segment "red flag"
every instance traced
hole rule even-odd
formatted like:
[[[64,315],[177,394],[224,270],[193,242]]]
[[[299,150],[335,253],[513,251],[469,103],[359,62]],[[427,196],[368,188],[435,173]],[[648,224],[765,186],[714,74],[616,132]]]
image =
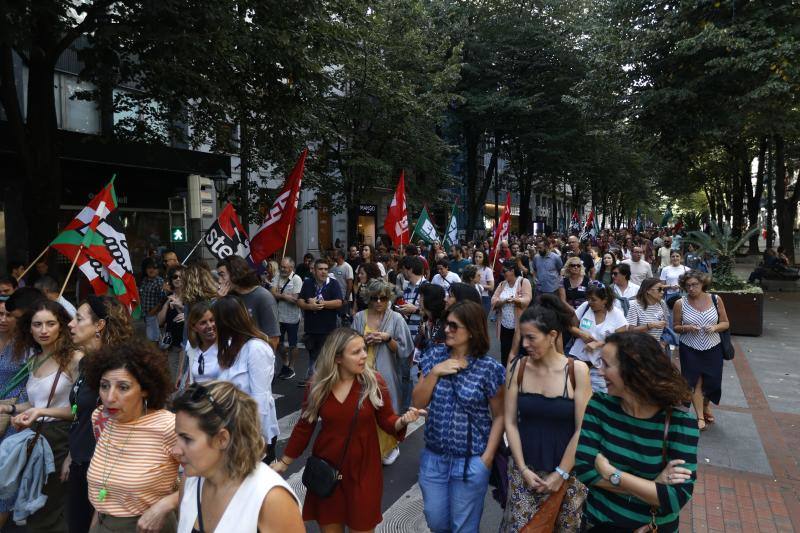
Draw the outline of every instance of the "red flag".
[[[507,193],[506,205],[504,211],[501,215],[494,233],[493,246],[491,255],[493,258],[493,265],[495,265],[498,258],[496,257],[500,242],[508,239],[510,230],[511,202],[510,193]]]
[[[395,194],[388,210],[384,224],[384,228],[391,240],[394,247],[396,247],[409,242],[409,228],[406,201],[404,182],[404,170],[401,174]]]
[[[284,187],[274,202],[265,220],[252,237],[250,243],[252,260],[257,264],[267,258],[276,251],[281,249],[288,240],[291,230],[294,226],[305,161],[309,149],[305,149],[288,178]]]

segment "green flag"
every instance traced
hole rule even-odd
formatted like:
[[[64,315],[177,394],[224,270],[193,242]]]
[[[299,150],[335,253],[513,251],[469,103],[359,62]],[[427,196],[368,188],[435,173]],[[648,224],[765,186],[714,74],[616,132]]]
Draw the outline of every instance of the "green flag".
[[[419,235],[426,243],[430,244],[439,240],[436,230],[431,221],[425,206],[423,209],[419,217],[412,236],[415,234]]]
[[[456,217],[457,213],[457,206],[454,202],[451,212],[448,225],[445,232],[443,244],[447,250],[449,247],[458,243],[457,234],[458,236],[457,219]]]
[[[662,219],[661,224],[662,227],[666,227],[670,219],[672,218],[673,214],[671,210],[671,206],[668,205],[668,206],[664,214]]]

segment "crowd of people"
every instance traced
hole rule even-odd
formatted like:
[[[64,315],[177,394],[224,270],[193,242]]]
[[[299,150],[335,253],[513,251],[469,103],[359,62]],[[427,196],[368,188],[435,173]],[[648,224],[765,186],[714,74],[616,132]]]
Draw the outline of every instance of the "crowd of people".
[[[381,522],[383,467],[396,462],[409,425],[423,421],[425,447],[418,460],[425,519],[431,531],[478,531],[490,482],[498,487],[504,513],[499,531],[517,532],[532,524],[558,531],[630,531],[642,527],[676,532],[680,509],[692,497],[699,433],[715,420],[710,406],[720,401],[723,354],[721,334],[729,327],[723,299],[709,292],[708,262],[683,244],[679,232],[604,232],[588,244],[576,235],[519,235],[498,244],[495,255],[488,240],[455,245],[353,246],[296,262],[289,256],[257,268],[235,255],[211,267],[199,260],[183,266],[172,251],[142,263],[140,323],[112,296],[91,296],[71,307],[45,273],[32,282],[12,276],[0,279],[0,465],[10,476],[0,484],[0,526],[12,520],[33,532],[200,531],[302,531],[304,521],[316,521],[324,532],[371,531]],[[280,379],[306,389],[299,417],[284,448],[278,449],[279,426],[272,387]],[[302,504],[282,477],[314,440],[302,475],[307,492]],[[492,327],[500,349],[492,349]]]

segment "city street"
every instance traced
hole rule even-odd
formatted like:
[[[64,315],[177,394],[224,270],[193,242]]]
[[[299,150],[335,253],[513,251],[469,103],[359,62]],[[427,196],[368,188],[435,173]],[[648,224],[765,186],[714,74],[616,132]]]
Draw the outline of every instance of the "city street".
[[[800,377],[797,346],[800,339],[794,312],[800,305],[800,292],[787,293],[767,293],[765,301],[764,335],[760,337],[733,337],[737,352],[733,362],[726,362],[721,404],[715,411],[716,423],[701,435],[698,451],[698,479],[693,498],[683,511],[681,517],[681,531],[706,532],[800,532],[800,395]],[[417,482],[418,459],[424,444],[422,427],[415,426],[401,447],[401,453],[394,465],[384,467],[383,522],[377,531],[416,533],[428,531],[422,512],[422,498]],[[301,400],[301,389],[281,380],[273,386],[276,394],[285,395],[276,400],[282,433],[280,439],[284,444],[299,413],[296,408]],[[488,493],[480,531],[489,532],[497,531],[502,513],[501,507]],[[301,480],[302,458],[289,469],[290,483],[300,496],[305,493]],[[315,525],[308,523],[309,531],[316,531]],[[297,367],[304,369],[302,360]]]

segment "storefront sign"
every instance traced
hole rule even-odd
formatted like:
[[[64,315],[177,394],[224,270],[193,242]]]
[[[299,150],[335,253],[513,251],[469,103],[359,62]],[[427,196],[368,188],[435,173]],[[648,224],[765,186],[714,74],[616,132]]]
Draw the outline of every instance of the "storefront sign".
[[[377,206],[373,204],[359,204],[359,215],[372,216],[376,215],[377,210]]]

